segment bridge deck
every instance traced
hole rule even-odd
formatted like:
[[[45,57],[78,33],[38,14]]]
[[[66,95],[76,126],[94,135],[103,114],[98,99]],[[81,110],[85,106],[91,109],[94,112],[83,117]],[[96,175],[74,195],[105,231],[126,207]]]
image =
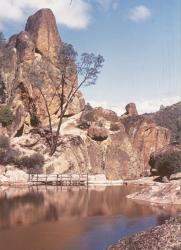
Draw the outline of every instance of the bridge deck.
[[[75,174],[49,174],[51,175],[43,174],[29,174],[29,182],[38,185],[51,185],[70,186],[79,186],[88,185],[88,174],[79,174],[81,175]]]

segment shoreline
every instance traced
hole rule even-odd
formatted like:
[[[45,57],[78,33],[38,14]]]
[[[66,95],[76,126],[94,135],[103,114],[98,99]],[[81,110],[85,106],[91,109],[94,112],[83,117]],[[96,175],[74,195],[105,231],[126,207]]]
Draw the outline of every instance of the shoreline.
[[[181,213],[178,217],[172,218],[164,223],[163,225],[152,228],[144,231],[125,238],[112,245],[107,248],[107,250],[144,250],[153,250],[160,249],[169,250],[173,249],[177,250],[181,249]]]

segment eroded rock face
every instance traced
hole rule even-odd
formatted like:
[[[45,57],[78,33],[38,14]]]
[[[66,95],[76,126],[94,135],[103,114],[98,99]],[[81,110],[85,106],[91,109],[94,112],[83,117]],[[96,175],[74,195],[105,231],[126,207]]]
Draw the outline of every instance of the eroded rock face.
[[[90,137],[94,140],[99,141],[103,141],[107,139],[109,134],[107,129],[103,127],[95,126],[91,126],[88,130],[88,136]]]
[[[28,18],[28,20],[25,29],[30,35],[35,45],[35,50],[39,53],[50,58],[54,63],[57,55],[62,46],[61,41],[57,27],[55,17],[50,9],[41,9],[36,13]]]
[[[104,145],[105,157],[104,155],[105,172],[108,179],[134,179],[140,177],[143,171],[143,165],[139,158],[139,156],[133,146],[126,132],[121,131],[115,133],[111,135],[109,139]]]
[[[2,65],[0,67],[0,80],[2,87],[0,95],[0,102],[5,103],[12,103],[12,106],[16,106],[17,101],[24,107],[24,111],[29,114],[30,118],[29,126],[33,124],[33,117],[37,116],[42,125],[46,126],[48,123],[45,104],[43,99],[40,94],[39,90],[35,87],[35,83],[42,84],[42,91],[46,97],[49,106],[50,112],[53,118],[53,122],[56,123],[58,115],[57,111],[59,108],[59,97],[55,96],[52,101],[53,94],[55,91],[55,83],[60,82],[61,70],[57,65],[57,59],[60,55],[63,44],[60,38],[57,27],[55,18],[51,10],[47,9],[42,9],[29,18],[26,25],[26,30],[21,32],[18,34],[11,37],[2,55],[3,61]],[[66,113],[67,116],[73,115],[78,113],[84,109],[85,102],[81,92],[78,92],[68,109]],[[64,92],[66,97],[70,91],[72,82],[69,80]],[[31,73],[33,68],[36,72],[36,77]],[[73,75],[71,79],[75,79],[77,75]]]
[[[31,60],[31,62],[34,58],[35,52],[35,46],[33,42],[29,33],[25,31],[21,32],[17,35],[16,39],[16,43],[15,45],[18,51],[19,58],[21,63]]]
[[[117,115],[114,111],[106,109],[100,107],[96,108],[88,107],[90,108],[86,109],[83,111],[79,121],[79,127],[83,129],[88,129],[91,125],[106,126],[106,123],[109,124],[109,128],[111,123],[116,123],[116,122],[120,123]]]
[[[137,108],[136,109],[136,104],[134,103],[131,103],[127,104],[125,108],[126,110],[126,111],[125,115],[131,116],[138,115]]]
[[[150,156],[152,153],[160,149],[169,144],[171,135],[169,130],[165,128],[156,125],[156,123],[154,122],[149,118],[145,116],[135,116],[137,117],[133,117],[127,118],[122,120],[125,126],[126,131],[130,138],[134,147],[140,156],[141,161],[143,162],[144,168],[145,169],[149,168],[149,164],[148,164]]]

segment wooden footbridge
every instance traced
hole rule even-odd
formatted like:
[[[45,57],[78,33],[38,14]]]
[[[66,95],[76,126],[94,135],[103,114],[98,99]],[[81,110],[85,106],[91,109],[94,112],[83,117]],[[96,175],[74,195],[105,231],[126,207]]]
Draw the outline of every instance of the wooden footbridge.
[[[88,185],[88,174],[49,174],[51,175],[43,174],[29,174],[29,183],[36,185],[47,185],[66,186],[84,186]]]

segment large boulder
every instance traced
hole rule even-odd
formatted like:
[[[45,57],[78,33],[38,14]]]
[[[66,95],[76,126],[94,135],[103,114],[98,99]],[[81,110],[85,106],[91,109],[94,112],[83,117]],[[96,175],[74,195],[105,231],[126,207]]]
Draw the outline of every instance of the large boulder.
[[[106,128],[93,125],[88,129],[88,136],[92,138],[94,140],[99,141],[103,141],[107,139],[109,134],[107,129]]]
[[[145,169],[147,169],[150,167],[148,163],[150,158],[150,156],[153,152],[157,151],[165,146],[169,144],[171,135],[169,130],[166,128],[161,127],[156,124],[153,120],[146,116],[142,115],[143,116],[134,116],[123,119],[122,120],[122,121],[125,126],[126,131],[130,138],[134,148],[140,156],[140,158],[143,164]]]
[[[171,182],[173,180],[181,180],[181,172],[175,174],[172,174],[170,177]]]
[[[84,111],[83,111],[79,121],[79,127],[83,129],[87,129],[88,128],[92,125],[104,125],[109,124],[109,128],[110,128],[110,124],[113,123],[119,122],[119,119],[117,115],[114,111],[102,108],[101,107],[93,108],[91,106],[87,106],[89,107],[86,107]]]
[[[140,177],[144,170],[144,166],[140,160],[139,156],[133,146],[130,139],[126,133],[122,131],[119,131],[109,136],[111,137],[106,141],[103,146],[104,150],[104,168],[106,175],[108,179],[134,179]]]
[[[48,169],[53,169],[52,173],[66,173],[72,171],[72,173],[82,173],[86,174],[90,169],[89,160],[87,149],[84,141],[80,136],[66,135],[61,138],[61,144],[57,149],[55,153],[52,157],[48,159],[47,163],[45,165],[45,171],[50,170]]]
[[[29,177],[28,174],[27,174],[23,171],[19,169],[14,169],[16,170],[8,170],[5,175],[6,178],[8,178],[8,182],[12,183],[16,183],[20,182],[23,183],[23,182],[27,183]]]

